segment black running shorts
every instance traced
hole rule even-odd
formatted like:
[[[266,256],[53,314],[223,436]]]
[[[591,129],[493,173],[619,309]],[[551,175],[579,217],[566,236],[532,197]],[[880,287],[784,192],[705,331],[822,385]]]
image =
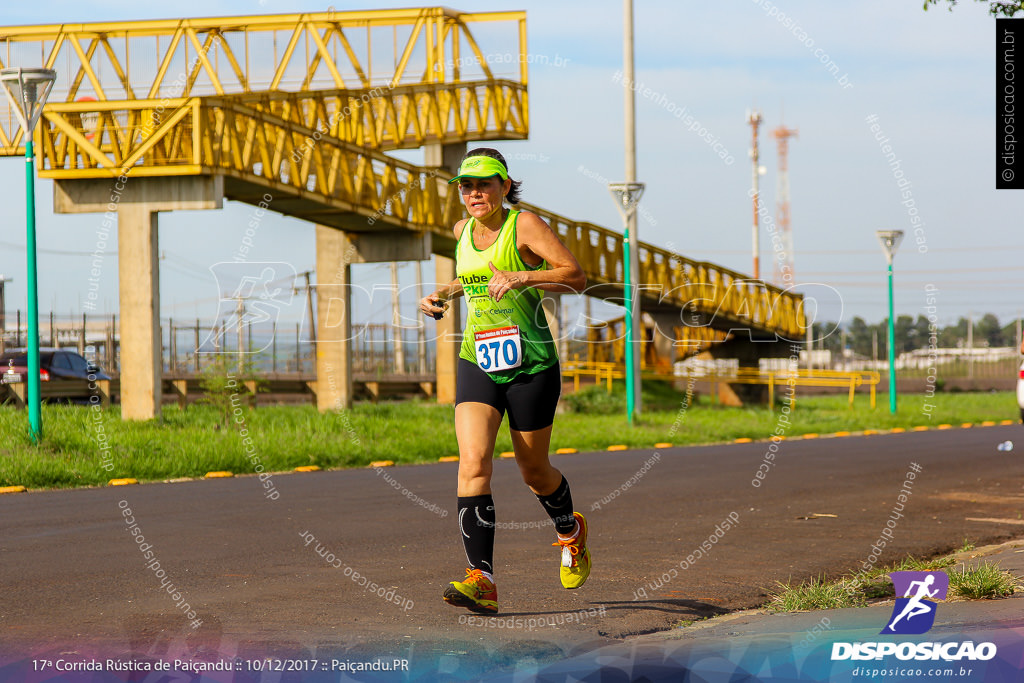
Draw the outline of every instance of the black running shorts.
[[[510,382],[500,384],[493,381],[477,364],[459,357],[456,381],[456,405],[463,402],[475,402],[487,404],[495,408],[503,415],[507,410],[510,429],[525,432],[536,431],[552,425],[561,389],[561,376],[559,363],[535,374],[521,375]]]

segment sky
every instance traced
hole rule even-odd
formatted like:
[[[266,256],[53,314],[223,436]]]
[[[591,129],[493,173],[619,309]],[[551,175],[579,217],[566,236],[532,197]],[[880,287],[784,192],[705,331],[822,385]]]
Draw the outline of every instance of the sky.
[[[1021,191],[995,189],[995,21],[980,3],[962,1],[952,13],[939,6],[923,12],[920,0],[867,0],[857,3],[745,0],[721,3],[635,0],[637,176],[647,186],[640,205],[639,239],[745,273],[752,272],[749,108],[761,110],[761,194],[768,217],[776,216],[777,152],[769,132],[781,124],[799,130],[788,154],[795,290],[819,292],[819,319],[881,321],[887,314],[885,258],[874,231],[900,229],[907,235],[895,259],[896,314],[934,315],[937,325],[954,324],[959,317],[993,312],[1005,323],[1020,316],[1024,238],[1018,228],[1024,206]],[[466,1],[452,7],[466,11],[526,9],[530,61],[530,140],[496,144],[508,159],[511,176],[522,180],[524,200],[569,217],[621,230],[621,219],[603,182],[624,178],[622,54],[622,4],[616,0],[506,3]],[[160,214],[161,317],[209,319],[215,312],[219,288],[210,266],[231,259],[254,211],[252,206],[227,201],[223,210]],[[37,181],[40,310],[65,315],[82,313],[99,216],[53,214],[52,182]],[[169,18],[164,4],[110,0],[44,0],[5,7],[5,21],[10,25]],[[23,160],[0,158],[0,180],[10,193],[0,234],[0,274],[8,278],[7,309],[25,308]],[[315,258],[313,226],[270,212],[262,220],[249,261],[286,262],[297,272],[313,269]],[[179,18],[326,10],[326,5],[300,0],[178,0],[173,8]],[[104,268],[96,313],[116,312],[118,287],[116,268]],[[389,281],[388,264],[357,266],[353,278],[368,286]],[[390,300],[379,297],[363,311],[367,318],[389,320]],[[770,275],[770,234],[761,225],[762,275]],[[396,5],[336,3],[335,9],[376,9]],[[403,314],[414,318],[415,296],[402,301]],[[413,284],[413,268],[401,268],[402,286]],[[594,310],[612,318],[622,311],[607,304]],[[421,162],[418,150],[401,157]]]

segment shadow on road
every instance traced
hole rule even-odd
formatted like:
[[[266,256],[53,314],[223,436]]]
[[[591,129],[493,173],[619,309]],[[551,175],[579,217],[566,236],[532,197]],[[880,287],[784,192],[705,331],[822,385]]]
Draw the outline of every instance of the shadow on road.
[[[623,602],[609,602],[604,604],[608,611],[616,610],[633,610],[640,609],[700,618],[704,618],[726,614],[730,612],[730,610],[711,604],[694,600],[676,599],[662,599],[660,600],[642,600]]]

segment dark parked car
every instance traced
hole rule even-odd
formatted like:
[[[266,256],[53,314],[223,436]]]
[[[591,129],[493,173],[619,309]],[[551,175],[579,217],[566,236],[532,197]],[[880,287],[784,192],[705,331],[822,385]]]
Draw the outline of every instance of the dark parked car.
[[[53,348],[40,348],[40,381],[77,379],[86,380],[106,380],[111,378],[75,351]],[[0,373],[9,373],[13,369],[14,374],[20,374],[23,382],[27,377],[27,348],[16,348],[8,350],[0,356]]]

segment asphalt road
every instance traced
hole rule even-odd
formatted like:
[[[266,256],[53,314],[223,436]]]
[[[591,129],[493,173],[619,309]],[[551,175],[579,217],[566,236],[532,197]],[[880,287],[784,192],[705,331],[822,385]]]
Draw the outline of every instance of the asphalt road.
[[[513,461],[495,462],[494,492],[499,524],[495,559],[501,613],[490,622],[440,601],[447,581],[463,576],[465,561],[455,518],[455,463],[391,468],[273,475],[274,500],[256,477],[33,493],[0,497],[0,647],[9,657],[49,648],[156,656],[184,647],[192,652],[307,653],[330,648],[351,653],[385,644],[396,653],[458,654],[483,643],[493,664],[554,648],[570,654],[627,636],[671,628],[675,623],[762,604],[776,582],[854,571],[872,559],[872,545],[892,534],[875,561],[881,565],[908,554],[927,555],[951,550],[967,539],[980,545],[1024,536],[1024,438],[1016,451],[999,451],[996,444],[1021,435],[1020,425],[783,442],[758,488],[751,484],[769,449],[766,443],[556,456],[553,461],[569,478],[577,509],[587,514],[595,569],[586,587],[572,592],[560,588],[553,532],[534,496],[522,485]],[[905,488],[902,518],[892,512]],[[185,615],[190,608],[203,624],[193,627]],[[132,529],[136,527],[149,547],[136,543]]]

